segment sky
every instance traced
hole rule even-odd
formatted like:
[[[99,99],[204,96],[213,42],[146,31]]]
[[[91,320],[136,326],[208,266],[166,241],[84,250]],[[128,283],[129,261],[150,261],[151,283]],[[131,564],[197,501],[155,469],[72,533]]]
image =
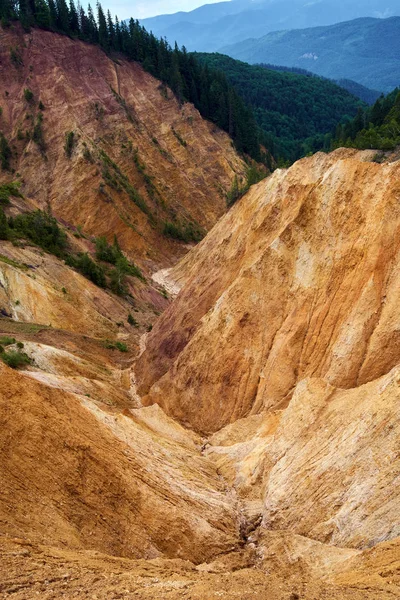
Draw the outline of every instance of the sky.
[[[106,10],[109,9],[112,15],[118,15],[119,19],[124,19],[132,17],[139,19],[158,15],[162,14],[175,13],[179,11],[189,11],[205,4],[214,3],[209,0],[118,0],[115,2],[108,0],[102,0],[101,4]],[[93,0],[92,6],[97,3]]]

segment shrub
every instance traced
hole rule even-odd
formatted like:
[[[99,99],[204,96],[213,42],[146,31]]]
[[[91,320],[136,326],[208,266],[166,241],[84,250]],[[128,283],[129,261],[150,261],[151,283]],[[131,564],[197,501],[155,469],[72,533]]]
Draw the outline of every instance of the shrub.
[[[14,229],[16,236],[26,238],[43,249],[59,257],[63,255],[67,242],[66,234],[59,226],[55,218],[49,214],[40,210],[18,215],[13,219],[9,221],[9,225]]]
[[[14,369],[30,364],[31,362],[30,358],[26,354],[19,351],[13,350],[4,351],[0,354],[0,358],[5,364]]]
[[[163,234],[167,237],[181,241],[186,242],[192,241],[197,242],[201,240],[204,236],[204,233],[198,225],[192,222],[186,223],[182,226],[179,222],[170,222],[168,221],[164,223]]]
[[[42,125],[43,115],[42,113],[39,113],[36,123],[33,130],[32,136],[32,140],[36,143],[39,148],[41,153],[44,154],[46,150],[46,148],[44,138]]]
[[[107,339],[103,342],[103,346],[107,349],[111,349],[112,350],[117,349],[121,352],[127,352],[128,350],[127,346],[125,343],[118,341],[114,342]]]
[[[118,258],[122,255],[116,236],[114,236],[114,242],[112,246],[108,244],[105,236],[101,236],[95,239],[96,253],[96,258],[105,262],[112,264],[116,264]]]
[[[65,143],[64,147],[65,153],[68,158],[71,158],[73,150],[75,143],[75,135],[73,131],[71,131],[66,133],[65,139]]]
[[[15,338],[14,338],[7,336],[2,336],[4,337],[0,337],[0,343],[2,346],[6,346],[10,345],[15,344],[16,341]]]
[[[0,204],[6,205],[10,203],[9,202],[10,196],[19,197],[23,197],[19,190],[20,184],[12,182],[11,183],[0,185]]]
[[[34,94],[33,93],[29,88],[25,88],[24,91],[24,99],[28,102],[32,102],[33,98],[34,98]]]
[[[96,264],[86,252],[75,257],[73,256],[67,256],[65,263],[75,268],[79,271],[86,277],[98,286],[103,288],[106,287],[106,279],[104,270],[101,266]]]
[[[10,160],[12,156],[12,152],[7,140],[4,135],[0,131],[0,163],[3,170],[10,170]]]
[[[2,207],[0,205],[0,240],[8,240],[9,238],[9,230],[7,218]]]
[[[132,326],[137,327],[139,326],[139,324],[136,320],[132,315],[133,314],[129,313],[127,319],[128,324]]]
[[[10,48],[10,57],[11,61],[15,67],[18,67],[23,65],[23,61],[21,53],[19,47],[14,47],[16,48]]]
[[[116,350],[117,349],[121,352],[127,352],[128,350],[126,343],[120,342],[119,341],[115,343]]]

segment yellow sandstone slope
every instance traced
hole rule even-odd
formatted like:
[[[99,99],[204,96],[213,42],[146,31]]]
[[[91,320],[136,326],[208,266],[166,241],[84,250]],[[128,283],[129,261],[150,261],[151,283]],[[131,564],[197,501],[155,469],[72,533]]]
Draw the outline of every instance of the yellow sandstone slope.
[[[278,172],[249,191],[172,271],[157,273],[156,280],[181,291],[150,331],[141,338],[125,324],[131,305],[94,286],[58,260],[31,249],[2,244],[0,300],[14,318],[0,320],[0,335],[14,335],[34,361],[19,373],[0,364],[0,559],[0,597],[17,599],[113,598],[216,600],[266,600],[389,600],[400,596],[399,495],[399,259],[399,163],[379,165],[371,162],[372,153],[340,150],[328,155],[316,155]],[[105,338],[126,340],[130,351],[123,355],[105,346]]]

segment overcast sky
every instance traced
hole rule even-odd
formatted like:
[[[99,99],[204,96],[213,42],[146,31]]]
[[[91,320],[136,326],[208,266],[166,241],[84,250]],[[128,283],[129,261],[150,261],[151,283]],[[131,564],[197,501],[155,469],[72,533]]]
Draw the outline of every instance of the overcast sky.
[[[209,0],[119,0],[115,2],[107,0],[101,0],[102,8],[109,9],[113,16],[117,14],[120,19],[131,18],[143,18],[161,14],[174,13],[181,11],[189,11],[204,4],[209,4],[213,2]],[[91,3],[93,8],[97,2],[93,0]]]

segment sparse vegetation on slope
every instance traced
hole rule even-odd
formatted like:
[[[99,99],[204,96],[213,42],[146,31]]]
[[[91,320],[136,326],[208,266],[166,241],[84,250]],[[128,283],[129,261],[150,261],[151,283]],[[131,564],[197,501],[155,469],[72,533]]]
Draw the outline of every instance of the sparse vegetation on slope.
[[[158,40],[152,33],[148,33],[137,21],[131,19],[128,25],[117,18],[113,21],[109,12],[106,16],[100,3],[97,3],[97,21],[90,7],[87,14],[82,6],[75,7],[74,0],[70,0],[69,6],[64,2],[51,3],[44,0],[37,4],[24,0],[17,6],[10,0],[4,0],[0,7],[0,18],[5,25],[18,18],[26,30],[35,26],[80,38],[92,44],[98,44],[108,53],[113,51],[122,53],[130,59],[141,63],[144,69],[170,87],[180,102],[192,102],[204,117],[214,122],[231,136],[238,150],[248,154],[256,160],[265,159],[265,154],[260,152],[258,130],[251,110],[228,82],[223,73],[201,65],[192,55],[188,55],[185,48],[179,49],[177,44],[173,49],[165,39]],[[67,156],[71,155],[74,141],[73,132],[68,132],[65,148]],[[32,91],[27,88],[24,91],[25,100],[30,104],[35,100]],[[126,108],[124,100],[113,90],[114,94]],[[128,117],[133,120],[132,116],[129,112]]]

